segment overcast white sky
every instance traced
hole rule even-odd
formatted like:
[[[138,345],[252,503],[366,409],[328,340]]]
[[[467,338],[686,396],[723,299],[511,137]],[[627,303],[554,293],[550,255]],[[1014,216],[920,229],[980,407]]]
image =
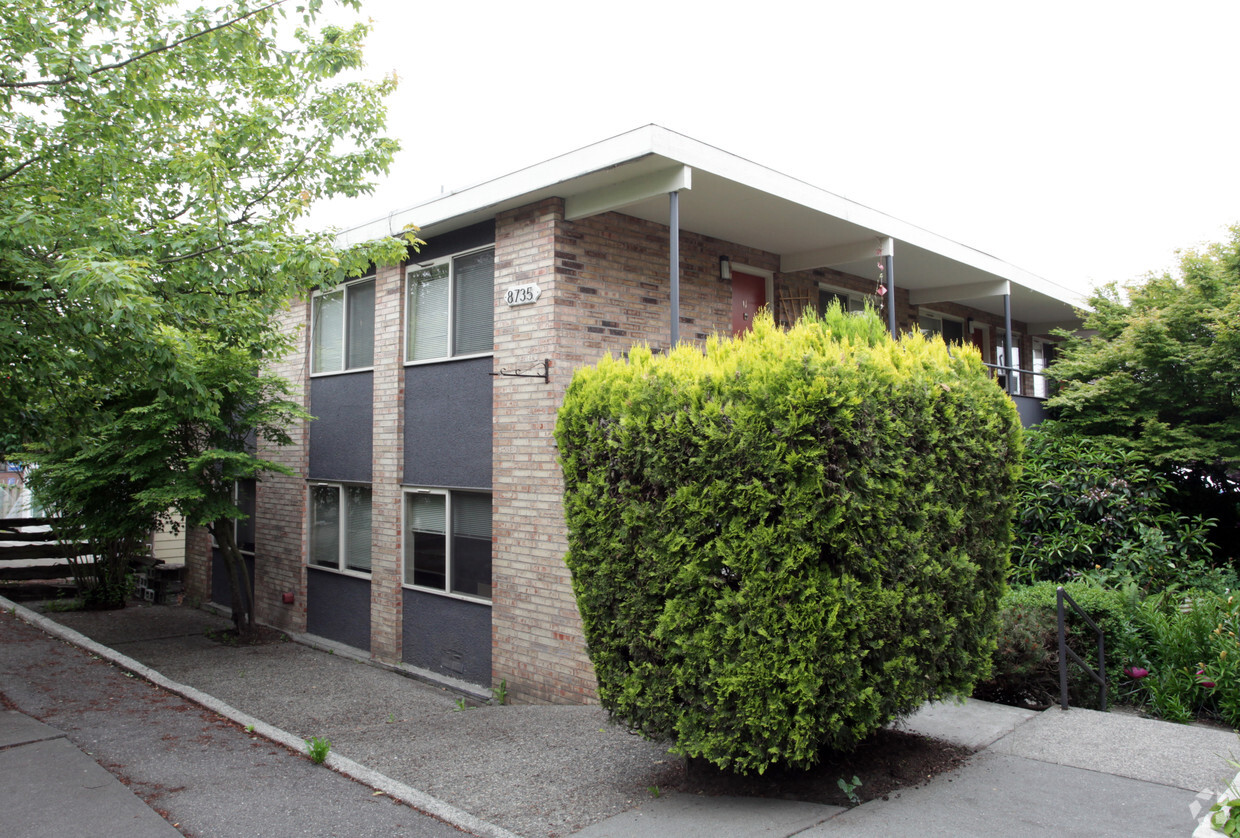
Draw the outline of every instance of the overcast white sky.
[[[363,13],[376,23],[367,45],[368,75],[397,71],[402,83],[391,103],[389,133],[404,145],[391,174],[371,198],[317,206],[311,218],[320,226],[348,227],[653,122],[986,252],[1064,285],[1082,290],[1100,282],[1131,279],[1175,264],[1175,250],[1222,239],[1227,226],[1240,221],[1240,57],[1238,0],[982,2],[849,1],[681,2],[674,0],[411,3],[407,0],[363,0]]]

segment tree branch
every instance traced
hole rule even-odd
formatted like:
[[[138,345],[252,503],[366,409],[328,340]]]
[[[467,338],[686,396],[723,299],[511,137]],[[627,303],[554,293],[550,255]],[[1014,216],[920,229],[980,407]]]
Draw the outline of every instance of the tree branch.
[[[89,77],[108,71],[121,68],[148,57],[167,51],[214,32],[227,28],[274,7],[283,4],[286,0],[273,0],[272,2],[232,19],[200,31],[185,36],[170,43],[134,55],[124,60],[96,68],[85,75]],[[64,85],[76,80],[77,76],[70,75],[57,78],[43,79],[12,83],[0,83],[0,88],[17,89],[43,86],[48,87]]]

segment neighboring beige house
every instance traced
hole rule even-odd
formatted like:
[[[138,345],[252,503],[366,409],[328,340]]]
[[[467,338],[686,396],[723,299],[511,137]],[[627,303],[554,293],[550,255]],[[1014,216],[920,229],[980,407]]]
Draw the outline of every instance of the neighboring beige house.
[[[768,305],[781,322],[837,299],[850,310],[877,303],[896,330],[920,329],[977,346],[1031,423],[1040,415],[1040,377],[1004,368],[1042,366],[1053,349],[1052,328],[1078,326],[1071,292],[977,251],[661,127],[647,126],[358,227],[341,235],[345,243],[395,234],[412,222],[429,244],[403,262],[302,301],[285,313],[287,329],[303,329],[300,348],[274,370],[294,383],[314,421],[292,430],[293,445],[267,454],[295,472],[241,487],[241,504],[256,514],[239,532],[254,562],[256,615],[265,624],[313,635],[448,683],[488,687],[503,680],[513,701],[572,702],[595,701],[595,685],[566,568],[560,478],[551,431],[573,369],[642,343],[658,347],[746,330],[755,308]],[[188,555],[188,594],[227,605],[227,585],[200,535]]]

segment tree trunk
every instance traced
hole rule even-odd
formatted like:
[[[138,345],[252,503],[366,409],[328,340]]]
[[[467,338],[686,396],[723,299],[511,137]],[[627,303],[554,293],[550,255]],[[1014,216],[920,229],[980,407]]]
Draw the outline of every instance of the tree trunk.
[[[226,567],[230,590],[232,619],[239,638],[248,639],[252,637],[255,631],[253,600],[253,590],[247,566],[235,540],[234,520],[222,518],[207,528],[215,538]]]

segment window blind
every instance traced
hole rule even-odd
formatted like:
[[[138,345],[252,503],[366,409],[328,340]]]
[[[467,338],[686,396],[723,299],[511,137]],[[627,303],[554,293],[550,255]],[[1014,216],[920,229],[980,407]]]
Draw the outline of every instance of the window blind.
[[[332,372],[342,369],[343,353],[342,338],[344,311],[344,291],[340,290],[329,294],[324,294],[314,298],[312,364],[312,372]]]
[[[363,572],[371,572],[371,489],[363,487],[346,487],[346,523],[345,564],[348,569]]]
[[[423,360],[448,356],[448,277],[449,267],[447,263],[409,272],[407,286],[407,313],[409,328],[407,351],[407,360]]]
[[[468,354],[491,351],[493,346],[494,288],[494,251],[488,250],[456,258],[454,262],[454,304],[455,334],[453,354]]]
[[[347,290],[347,350],[346,369],[373,366],[375,302],[375,284],[374,279],[350,285]]]

